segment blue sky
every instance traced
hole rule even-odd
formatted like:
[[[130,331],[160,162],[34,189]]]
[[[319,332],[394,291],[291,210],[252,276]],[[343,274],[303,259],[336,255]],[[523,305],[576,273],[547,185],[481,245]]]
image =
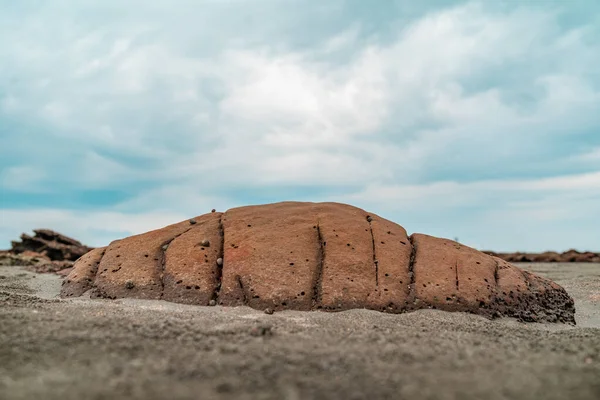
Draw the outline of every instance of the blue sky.
[[[104,245],[114,239],[155,228],[215,209],[285,200],[349,202],[400,223],[408,230],[452,238],[479,248],[499,250],[600,250],[600,3],[596,1],[352,1],[186,0],[172,1],[0,0],[0,249],[22,232],[41,227],[56,229],[92,245]]]

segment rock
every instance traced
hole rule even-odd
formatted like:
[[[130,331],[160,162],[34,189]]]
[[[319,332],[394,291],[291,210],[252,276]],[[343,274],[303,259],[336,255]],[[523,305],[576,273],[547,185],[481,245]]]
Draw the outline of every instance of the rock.
[[[160,299],[163,295],[163,286],[168,287],[167,281],[163,285],[164,277],[169,273],[165,270],[166,258],[166,253],[171,251],[176,238],[193,229],[202,228],[202,224],[191,225],[186,221],[171,225],[164,228],[114,241],[107,246],[101,258],[93,284],[93,290],[90,297],[113,298],[127,297],[149,299]],[[125,283],[130,280],[135,283],[135,288],[126,290]],[[68,288],[71,284],[63,286],[63,289]],[[78,268],[79,260],[73,268]]]
[[[269,308],[266,308],[264,311],[265,314],[272,315],[274,313],[273,309]]]
[[[0,265],[11,266],[35,266],[51,262],[51,261],[46,255],[31,251],[27,250],[23,252],[18,254],[10,251],[0,251]]]
[[[63,287],[62,296],[70,296],[92,288],[93,297],[113,298],[126,297],[167,300],[181,303],[205,305],[218,304],[226,306],[247,305],[255,309],[274,311],[286,309],[335,311],[362,308],[398,313],[423,308],[471,312],[489,317],[510,316],[529,321],[574,322],[574,303],[563,288],[547,280],[528,273],[504,261],[453,241],[420,234],[408,235],[401,226],[355,207],[334,203],[313,203],[286,202],[266,205],[235,208],[223,213],[211,213],[195,217],[197,224],[190,224],[189,220],[160,229],[113,242],[105,249],[97,249],[76,262]],[[135,285],[132,289],[124,289],[128,281]]]
[[[549,251],[541,253],[523,253],[519,252],[513,253],[498,253],[490,251],[484,251],[484,253],[497,257],[509,262],[536,262],[541,263],[550,262],[554,262],[571,263],[569,262],[584,263],[590,262],[593,263],[600,263],[600,253],[588,252],[581,252],[572,249],[562,253],[553,252]]]
[[[83,245],[78,241],[56,232],[45,229],[34,230],[34,237],[23,233],[21,236],[21,241],[13,241],[11,252],[15,254],[23,253],[26,251],[32,251],[46,256],[52,261],[74,261],[91,250],[93,249]]]
[[[193,228],[173,240],[165,254],[165,258],[162,281],[164,286],[162,299],[181,303],[206,305],[213,297],[219,277],[217,259],[222,256],[221,241],[219,235],[219,221],[222,214],[212,213],[196,218],[198,222]],[[205,245],[211,240],[216,245],[209,247]],[[199,239],[202,243],[198,245]]]
[[[106,248],[103,247],[92,250],[80,258],[74,265],[71,272],[67,276],[61,294],[64,297],[78,297],[91,288],[96,278],[99,263],[105,252]]]
[[[60,270],[55,273],[59,275],[65,277],[69,275],[73,269],[73,267],[72,266]]]
[[[273,334],[272,326],[263,324],[260,325],[256,326],[255,326],[250,329],[250,335],[255,336],[272,336]]]
[[[42,262],[32,266],[27,267],[28,270],[38,273],[59,273],[64,270],[73,268],[74,263],[71,261],[51,261],[49,262]]]
[[[73,266],[73,261],[63,260],[51,260],[47,255],[28,250],[26,250],[19,253],[15,253],[11,251],[0,251],[0,265],[11,266],[22,266],[33,272],[42,273],[59,273],[64,270],[69,269]]]

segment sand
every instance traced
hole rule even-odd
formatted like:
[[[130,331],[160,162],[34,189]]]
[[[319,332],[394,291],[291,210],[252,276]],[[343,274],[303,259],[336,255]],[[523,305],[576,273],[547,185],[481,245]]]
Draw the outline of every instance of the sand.
[[[245,307],[233,308],[185,306],[160,301],[57,299],[62,279],[55,275],[29,273],[17,267],[0,267],[0,399],[401,399],[600,399],[600,264],[526,264],[521,266],[558,281],[576,300],[578,325],[527,324],[508,319],[491,321],[475,315],[426,310],[399,315],[360,310],[335,313],[286,311],[269,315]]]

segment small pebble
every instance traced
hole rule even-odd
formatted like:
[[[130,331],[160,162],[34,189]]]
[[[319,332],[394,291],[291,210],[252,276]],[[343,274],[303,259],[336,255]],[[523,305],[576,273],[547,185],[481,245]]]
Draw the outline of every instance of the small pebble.
[[[223,264],[223,260],[222,258],[218,258],[216,261],[216,262],[218,266],[222,266]]]
[[[166,244],[162,246],[162,250],[165,251],[168,249],[168,244]]]
[[[209,306],[216,306],[216,301],[213,299],[212,298],[209,302]]]
[[[200,242],[200,244],[201,246],[206,247],[210,247],[210,243],[208,239],[205,239]]]
[[[189,223],[192,225],[196,224],[196,220],[195,219],[191,219],[190,218]]]
[[[272,336],[273,334],[272,327],[269,325],[261,325],[253,327],[250,331],[251,336]]]
[[[366,218],[368,222],[371,222],[372,221],[372,217],[371,216],[367,216],[367,218]]]
[[[211,210],[212,214],[213,213],[217,211],[214,209]]]
[[[270,308],[266,308],[264,311],[265,314],[272,315],[274,312],[274,310]]]
[[[134,284],[132,281],[127,281],[125,285],[126,288],[129,289],[133,289],[135,285]]]
[[[233,391],[233,387],[231,384],[227,383],[221,383],[216,387],[216,391],[220,393],[229,393]]]

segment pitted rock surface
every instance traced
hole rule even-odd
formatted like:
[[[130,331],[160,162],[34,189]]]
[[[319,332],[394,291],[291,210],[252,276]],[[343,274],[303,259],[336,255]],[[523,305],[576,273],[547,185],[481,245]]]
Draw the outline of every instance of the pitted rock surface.
[[[273,204],[235,208],[223,213],[212,212],[157,230],[115,241],[105,248],[95,249],[79,259],[63,284],[62,297],[78,296],[90,289],[92,297],[158,299],[197,305],[217,304],[227,306],[247,305],[256,309],[281,309],[338,311],[354,308],[364,308],[397,313],[423,308],[470,312],[490,317],[511,316],[527,321],[574,322],[574,302],[564,289],[555,283],[526,272],[504,261],[453,241],[420,234],[408,235],[404,227],[358,208],[338,203],[316,203],[285,202]]]

